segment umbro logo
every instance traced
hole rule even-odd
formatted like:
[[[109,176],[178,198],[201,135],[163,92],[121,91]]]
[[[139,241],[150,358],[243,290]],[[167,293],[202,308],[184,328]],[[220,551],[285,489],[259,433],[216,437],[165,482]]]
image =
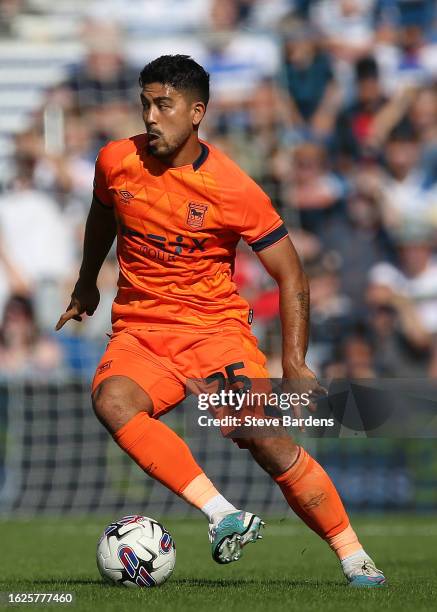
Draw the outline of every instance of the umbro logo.
[[[127,204],[128,204],[130,199],[134,198],[134,197],[129,191],[125,190],[119,190],[119,194],[121,197],[121,199],[122,203]]]
[[[112,361],[113,360],[109,360],[104,363],[97,368],[97,371],[99,374],[102,373],[111,367]]]

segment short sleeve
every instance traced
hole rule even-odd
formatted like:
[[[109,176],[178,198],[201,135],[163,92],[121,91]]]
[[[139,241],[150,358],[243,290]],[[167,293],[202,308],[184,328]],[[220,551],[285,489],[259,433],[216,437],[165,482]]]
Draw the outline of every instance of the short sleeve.
[[[101,205],[107,208],[112,208],[113,206],[111,199],[111,196],[108,185],[109,183],[108,178],[110,170],[110,165],[108,162],[108,155],[105,147],[100,150],[95,163],[95,172],[93,186],[94,192],[93,190],[94,197]]]
[[[281,218],[274,208],[270,199],[252,179],[247,178],[239,201],[235,202],[230,213],[231,217],[231,224],[232,229],[241,235],[244,240],[248,243],[255,252],[259,252],[273,245],[288,236],[288,232]]]

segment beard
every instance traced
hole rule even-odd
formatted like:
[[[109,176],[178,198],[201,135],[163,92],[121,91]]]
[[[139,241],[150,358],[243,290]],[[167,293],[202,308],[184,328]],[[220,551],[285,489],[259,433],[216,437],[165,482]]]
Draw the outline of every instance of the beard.
[[[182,148],[189,137],[190,133],[178,136],[167,140],[161,132],[153,133],[158,136],[154,138],[149,136],[147,147],[149,154],[159,159],[165,159],[170,157],[177,153]]]

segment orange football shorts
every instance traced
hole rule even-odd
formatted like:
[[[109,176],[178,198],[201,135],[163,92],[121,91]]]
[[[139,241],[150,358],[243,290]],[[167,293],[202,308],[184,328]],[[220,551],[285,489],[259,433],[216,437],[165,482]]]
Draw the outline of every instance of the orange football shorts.
[[[231,323],[220,328],[198,330],[191,328],[127,328],[113,335],[97,368],[92,385],[93,392],[101,382],[112,376],[125,376],[136,382],[149,396],[153,403],[153,417],[157,418],[170,410],[185,398],[187,383],[193,379],[204,380],[210,376],[215,383],[223,375],[228,378],[233,376],[238,381],[247,377],[251,379],[268,379],[269,375],[265,366],[266,358],[258,348],[256,339],[249,330],[239,325]]]

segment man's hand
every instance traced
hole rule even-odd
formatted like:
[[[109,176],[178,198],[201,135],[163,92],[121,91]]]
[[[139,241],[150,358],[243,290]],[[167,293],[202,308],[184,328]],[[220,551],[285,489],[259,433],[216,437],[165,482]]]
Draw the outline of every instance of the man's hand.
[[[324,387],[320,385],[314,372],[305,364],[298,366],[290,364],[283,364],[283,390],[289,393],[297,393],[301,395],[306,392],[309,395],[310,403],[306,408],[312,412],[317,410],[316,400],[327,395],[327,391]],[[302,404],[292,406],[295,418],[303,418],[302,409]],[[299,430],[306,431],[302,425]]]
[[[84,313],[90,316],[94,313],[99,303],[100,295],[96,283],[102,265],[115,239],[117,228],[113,209],[104,207],[93,197],[85,228],[83,260],[80,267],[79,278],[72,293],[71,300],[66,312],[60,318],[55,329],[60,330],[66,322],[72,319],[80,322]]]
[[[82,316],[85,312],[89,316],[93,315],[100,301],[100,294],[96,285],[85,287],[78,282],[73,291],[70,303],[65,313],[60,318],[54,330],[58,331],[63,327],[66,322],[72,319],[78,321],[82,321]]]

